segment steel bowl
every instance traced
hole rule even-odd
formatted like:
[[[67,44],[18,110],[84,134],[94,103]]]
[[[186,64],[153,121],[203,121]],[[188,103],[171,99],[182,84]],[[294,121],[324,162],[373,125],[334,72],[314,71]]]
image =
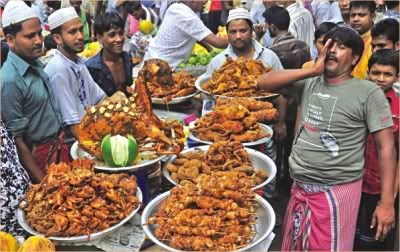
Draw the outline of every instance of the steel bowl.
[[[251,250],[255,246],[265,240],[268,236],[273,230],[275,223],[276,219],[274,210],[268,202],[260,196],[256,194],[256,203],[255,212],[257,215],[256,224],[254,224],[256,234],[252,242],[248,245],[236,251],[240,251]],[[142,214],[141,221],[143,229],[146,234],[152,241],[163,249],[170,251],[180,251],[171,247],[167,244],[155,237],[154,233],[157,226],[156,224],[150,225],[147,224],[150,217],[154,216],[158,210],[162,202],[169,196],[170,192],[169,191],[160,195],[154,199],[147,205]]]
[[[264,154],[259,151],[248,148],[245,148],[249,155],[253,167],[259,169],[266,171],[268,175],[268,178],[260,184],[251,189],[256,190],[263,187],[269,183],[275,178],[277,170],[276,171],[276,166],[273,160]],[[170,182],[175,185],[179,184],[172,179],[169,172],[166,167],[168,164],[173,162],[177,159],[177,155],[173,155],[164,166],[162,171],[164,176]],[[195,147],[182,151],[181,154],[187,153],[193,151],[200,151],[207,152],[210,146],[198,146],[200,147]]]
[[[83,242],[87,242],[97,240],[102,238],[106,236],[121,226],[128,221],[137,213],[140,208],[143,198],[142,193],[139,187],[137,187],[136,196],[140,203],[139,203],[138,207],[133,210],[129,215],[118,223],[102,231],[90,234],[91,235],[84,235],[71,237],[67,237],[51,236],[47,238],[53,241],[60,242],[64,244],[73,244]],[[26,220],[25,213],[22,209],[18,208],[16,215],[18,222],[22,228],[32,235],[44,236],[45,235],[38,232],[31,228]]]

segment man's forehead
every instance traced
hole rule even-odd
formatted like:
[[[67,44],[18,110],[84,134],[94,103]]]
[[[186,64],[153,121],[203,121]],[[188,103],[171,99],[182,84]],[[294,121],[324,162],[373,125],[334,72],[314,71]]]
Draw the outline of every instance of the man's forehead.
[[[350,9],[350,13],[359,13],[368,14],[372,15],[372,14],[369,9],[368,7],[360,6],[355,6],[357,7],[353,7]]]

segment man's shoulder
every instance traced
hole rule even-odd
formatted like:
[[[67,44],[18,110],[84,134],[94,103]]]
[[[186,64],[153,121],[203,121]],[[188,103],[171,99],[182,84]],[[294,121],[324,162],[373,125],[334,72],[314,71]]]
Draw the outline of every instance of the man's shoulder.
[[[67,66],[65,61],[59,54],[55,54],[49,61],[44,69],[46,73],[47,74],[48,74],[51,79],[52,75],[65,73],[66,71]]]

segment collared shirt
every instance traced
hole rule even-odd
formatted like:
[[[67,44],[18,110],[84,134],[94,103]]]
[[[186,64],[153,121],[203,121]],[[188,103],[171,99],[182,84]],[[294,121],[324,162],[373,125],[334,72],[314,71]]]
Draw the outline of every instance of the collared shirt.
[[[49,84],[47,76],[43,70],[43,64],[37,60],[31,65],[16,54],[10,50],[6,61],[1,70],[1,115],[5,122],[7,129],[15,136],[22,136],[30,149],[35,144],[40,144],[52,140],[56,137],[61,125],[61,119],[56,104],[53,90]]]
[[[315,23],[317,27],[322,23],[325,22],[331,22],[336,23],[343,22],[343,19],[337,2],[329,0],[313,0],[311,4],[312,9],[312,13],[315,19]]]
[[[106,96],[103,90],[95,83],[82,59],[79,57],[76,63],[65,57],[60,51],[56,50],[55,54],[45,68],[45,71],[48,75],[50,79],[50,83],[55,93],[57,103],[62,115],[64,125],[71,125],[78,124],[85,113],[85,108],[96,104]]]
[[[368,32],[364,34],[361,36],[363,40],[364,44],[364,50],[360,60],[356,66],[354,68],[352,72],[353,77],[359,78],[359,79],[363,80],[367,77],[368,65],[368,61],[370,57],[372,54],[372,46],[371,41],[372,43],[371,31],[368,31]]]
[[[253,2],[251,9],[250,10],[250,14],[253,24],[265,24],[265,19],[263,16],[263,14],[265,11],[266,10],[264,5],[262,1],[260,0]],[[267,47],[273,44],[274,38],[271,38],[270,34],[268,29],[267,29],[261,40],[263,45],[266,47]]]
[[[293,3],[286,8],[289,13],[290,19],[289,32],[296,38],[303,41],[312,49],[314,46],[313,44],[315,27],[314,26],[313,19],[311,13],[299,3]]]
[[[122,58],[124,67],[125,77],[125,85],[118,86],[116,85],[112,74],[108,66],[104,63],[103,56],[103,49],[99,53],[85,61],[85,65],[86,65],[93,79],[108,96],[112,96],[115,92],[120,91],[125,92],[123,93],[128,94],[126,88],[127,86],[131,86],[133,84],[132,75],[132,70],[133,66],[129,54],[123,51]]]
[[[364,167],[365,169],[365,173],[363,178],[363,182],[362,191],[371,194],[381,194],[381,187],[379,172],[379,168],[378,155],[374,139],[371,133],[367,140],[365,152],[365,163]],[[399,153],[399,119],[400,115],[399,110],[399,96],[395,92],[393,88],[384,93],[390,105],[393,121],[394,124],[392,128],[395,142],[396,152],[397,150],[397,157]]]
[[[277,55],[271,50],[263,47],[255,40],[253,40],[252,43],[255,50],[253,57],[254,60],[258,60],[262,61],[265,66],[269,66],[275,69],[283,69],[282,65]],[[211,76],[213,72],[219,69],[226,61],[226,57],[230,57],[233,59],[237,59],[237,56],[233,50],[233,47],[229,43],[228,47],[215,57],[213,58],[209,64],[206,72],[203,76]]]

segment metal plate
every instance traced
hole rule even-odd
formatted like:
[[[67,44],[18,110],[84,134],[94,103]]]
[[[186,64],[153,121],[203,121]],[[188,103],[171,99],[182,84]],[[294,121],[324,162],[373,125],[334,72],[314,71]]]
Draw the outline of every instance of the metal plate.
[[[158,109],[153,109],[153,111],[157,116],[158,117],[165,120],[169,120],[169,119],[173,120],[184,121],[184,119],[189,115],[187,114],[186,114],[178,112],[164,110]]]
[[[273,130],[270,126],[262,124],[260,124],[261,128],[263,128],[266,132],[270,134],[270,136],[262,138],[258,140],[251,142],[243,142],[242,145],[245,146],[256,146],[267,142],[271,140],[273,135]],[[192,133],[189,136],[190,139],[197,142],[209,145],[214,143],[213,142],[199,139]]]
[[[190,99],[199,93],[196,90],[194,93],[187,96],[172,98],[172,100],[171,100],[166,103],[163,100],[163,98],[156,98],[152,97],[151,100],[153,104],[158,104],[163,105],[170,104],[168,105],[178,104],[186,101]]]
[[[245,148],[249,155],[251,163],[254,168],[266,171],[268,175],[268,178],[260,184],[251,189],[255,190],[263,187],[269,183],[275,178],[277,170],[276,171],[276,166],[273,160],[264,154],[256,150]],[[167,179],[170,182],[175,185],[178,183],[172,179],[170,175],[170,172],[166,169],[166,165],[175,161],[178,156],[174,156],[170,158],[168,162],[164,165],[163,170],[163,174]],[[198,146],[200,147],[195,147],[182,151],[181,154],[183,154],[194,151],[200,151],[207,152],[210,146]]]
[[[255,213],[257,213],[257,218],[255,226],[255,232],[256,234],[252,241],[249,245],[236,251],[242,251],[249,250],[267,238],[274,228],[276,219],[274,211],[270,204],[264,199],[257,194],[255,198],[256,200]],[[155,243],[162,248],[171,251],[180,251],[169,246],[165,243],[157,239],[154,234],[157,225],[148,225],[148,219],[156,214],[159,208],[161,203],[169,196],[170,192],[169,191],[160,195],[150,202],[143,211],[141,220],[143,229],[148,237]]]
[[[128,221],[137,213],[140,208],[143,198],[142,193],[139,187],[137,187],[136,196],[140,203],[139,203],[138,207],[133,210],[129,215],[118,223],[102,231],[94,233],[89,235],[85,235],[72,237],[63,237],[53,236],[47,237],[48,239],[66,244],[70,243],[72,244],[82,242],[87,242],[100,239],[109,234],[113,231],[121,226]],[[18,222],[24,230],[33,235],[45,236],[38,232],[31,228],[25,218],[25,213],[22,209],[18,208],[16,214]]]
[[[135,165],[123,167],[111,167],[106,165],[104,161],[100,160],[81,149],[78,144],[78,141],[75,141],[71,148],[70,152],[71,156],[74,160],[78,158],[88,158],[94,161],[95,163],[94,168],[97,170],[111,172],[134,172],[140,169],[151,165],[158,162],[163,159],[165,155],[160,156],[154,159],[148,160],[143,160],[139,163]]]
[[[241,98],[239,97],[228,96],[222,95],[210,94],[209,92],[203,89],[203,85],[212,77],[208,75],[202,75],[198,78],[196,79],[195,84],[196,88],[201,92],[207,95],[208,96],[210,96],[218,98]],[[280,95],[281,94],[275,93],[271,93],[273,94],[263,96],[245,97],[243,98],[251,98],[259,100],[264,100],[276,97]]]

